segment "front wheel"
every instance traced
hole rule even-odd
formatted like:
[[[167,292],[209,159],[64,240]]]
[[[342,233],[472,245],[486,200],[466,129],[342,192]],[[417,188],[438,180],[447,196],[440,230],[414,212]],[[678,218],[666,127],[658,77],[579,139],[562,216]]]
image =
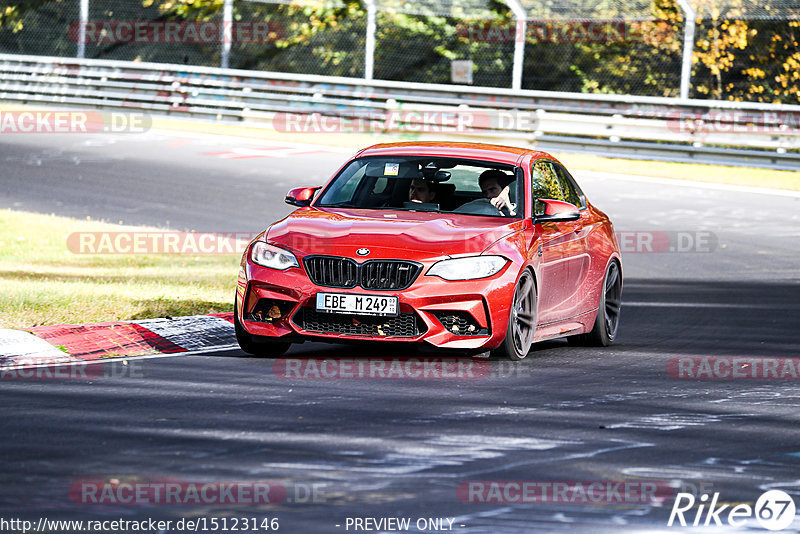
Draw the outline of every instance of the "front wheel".
[[[261,357],[276,357],[285,353],[291,346],[291,342],[271,341],[262,341],[268,339],[261,336],[254,336],[248,333],[241,324],[238,319],[236,303],[234,303],[234,324],[236,339],[241,349],[245,352],[251,355]]]
[[[569,341],[575,344],[594,346],[609,346],[616,340],[618,329],[621,304],[621,294],[622,284],[620,268],[616,260],[612,260],[608,267],[601,292],[597,316],[592,330],[588,333],[570,337]]]
[[[537,293],[533,278],[529,270],[525,270],[521,276],[515,289],[506,336],[501,346],[494,351],[495,355],[515,361],[525,359],[532,345],[536,327],[537,311]]]

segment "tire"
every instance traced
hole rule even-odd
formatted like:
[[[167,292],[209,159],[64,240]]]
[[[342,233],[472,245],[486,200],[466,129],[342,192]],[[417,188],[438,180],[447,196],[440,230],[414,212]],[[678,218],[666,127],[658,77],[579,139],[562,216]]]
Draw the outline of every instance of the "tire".
[[[600,297],[597,316],[591,331],[587,333],[567,338],[572,344],[588,346],[609,346],[615,341],[618,331],[621,302],[621,274],[618,262],[613,259],[606,272]]]
[[[521,276],[515,289],[508,325],[505,338],[500,347],[493,352],[494,356],[505,358],[514,361],[523,360],[527,355],[533,342],[536,327],[537,311],[537,292],[533,277],[530,271],[526,269]]]
[[[234,324],[236,339],[241,349],[252,356],[269,358],[272,357],[277,357],[287,352],[291,345],[291,342],[272,341],[262,336],[254,336],[248,333],[241,324],[238,319],[237,307],[235,302],[234,307]]]

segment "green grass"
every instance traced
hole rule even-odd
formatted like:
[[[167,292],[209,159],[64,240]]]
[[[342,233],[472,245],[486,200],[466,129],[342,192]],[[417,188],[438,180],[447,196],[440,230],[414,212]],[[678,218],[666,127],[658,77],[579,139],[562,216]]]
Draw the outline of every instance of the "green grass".
[[[158,254],[136,255],[89,255],[72,253],[67,246],[67,236],[73,232],[123,231],[156,229],[124,226],[88,220],[81,220],[9,210],[0,211],[0,328],[24,329],[40,325],[94,322],[190,315],[231,311],[238,269],[239,255],[198,255]]]

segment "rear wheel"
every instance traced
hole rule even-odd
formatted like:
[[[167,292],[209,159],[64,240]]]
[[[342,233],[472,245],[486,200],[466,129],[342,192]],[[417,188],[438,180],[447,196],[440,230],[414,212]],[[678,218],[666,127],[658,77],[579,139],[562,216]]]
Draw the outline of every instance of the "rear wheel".
[[[527,355],[533,342],[536,325],[537,295],[533,277],[529,271],[525,270],[518,281],[514,294],[512,308],[510,313],[509,322],[505,338],[502,345],[492,354],[515,361],[524,359]]]
[[[569,341],[576,344],[595,346],[609,346],[614,342],[617,336],[621,304],[621,274],[619,266],[616,260],[612,260],[607,270],[601,295],[596,319],[592,330],[588,333],[570,337]]]
[[[291,342],[272,341],[262,336],[254,336],[248,333],[241,324],[238,319],[237,307],[235,302],[234,311],[234,324],[236,339],[241,349],[248,354],[259,357],[276,357],[285,353],[291,346]]]

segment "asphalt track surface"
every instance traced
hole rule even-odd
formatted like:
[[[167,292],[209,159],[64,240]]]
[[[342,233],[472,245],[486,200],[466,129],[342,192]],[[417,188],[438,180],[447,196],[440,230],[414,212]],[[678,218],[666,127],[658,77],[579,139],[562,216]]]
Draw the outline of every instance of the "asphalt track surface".
[[[475,379],[285,379],[270,360],[247,358],[240,350],[131,361],[135,374],[91,380],[3,380],[0,384],[2,473],[0,477],[0,518],[63,519],[278,517],[281,532],[314,533],[356,532],[346,518],[408,517],[453,519],[453,531],[468,533],[567,532],[666,532],[673,497],[659,503],[476,503],[459,500],[458,485],[472,481],[651,481],[698,494],[719,492],[719,502],[752,503],[767,489],[783,489],[800,505],[800,383],[796,380],[691,380],[670,378],[666,362],[681,357],[798,358],[800,198],[670,184],[576,173],[590,200],[611,216],[618,231],[687,232],[715,244],[700,251],[625,252],[623,307],[618,343],[607,349],[573,347],[560,340],[537,345],[520,364],[490,361],[488,375]],[[136,136],[6,136],[0,143],[0,207],[198,231],[256,231],[291,210],[281,200],[289,187],[321,184],[349,154],[338,149],[186,134],[153,132]],[[289,491],[286,501],[266,505],[83,504],[68,497],[72,483],[87,479],[278,482]],[[409,356],[409,349],[308,343],[291,348],[288,357],[333,359]],[[729,532],[714,525],[682,531]],[[765,531],[752,519],[742,531]],[[317,495],[309,503],[305,491],[313,487]],[[798,532],[798,520],[787,531]]]

